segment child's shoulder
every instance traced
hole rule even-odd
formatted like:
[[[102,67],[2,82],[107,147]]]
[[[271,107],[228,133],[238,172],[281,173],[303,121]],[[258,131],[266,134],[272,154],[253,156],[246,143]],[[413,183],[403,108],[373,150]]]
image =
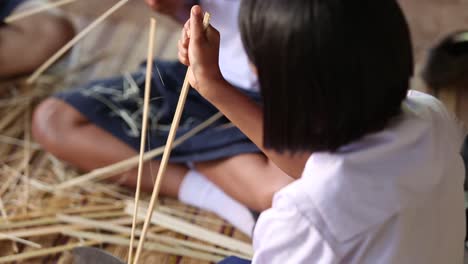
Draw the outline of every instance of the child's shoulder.
[[[404,208],[408,208],[428,200],[424,195],[431,192],[442,181],[447,181],[445,167],[458,167],[458,164],[449,164],[457,154],[455,139],[444,131],[449,129],[448,124],[456,125],[445,116],[447,112],[441,103],[433,97],[422,93],[410,92],[404,103],[406,108],[403,114],[386,129],[380,132],[366,136],[334,153],[316,153],[312,154],[305,168],[302,178],[279,192],[276,197],[277,202],[294,204],[313,225],[325,225],[332,235],[337,241],[344,241],[363,233],[384,222],[393,216],[401,213]],[[434,125],[434,123],[445,124],[442,126]],[[452,177],[454,182],[459,177]]]

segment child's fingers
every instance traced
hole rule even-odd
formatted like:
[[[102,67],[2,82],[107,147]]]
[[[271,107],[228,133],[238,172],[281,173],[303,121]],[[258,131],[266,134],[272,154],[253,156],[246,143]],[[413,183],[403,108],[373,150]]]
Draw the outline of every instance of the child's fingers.
[[[179,39],[178,46],[178,52],[186,57],[188,57],[188,49],[186,45],[184,45],[184,43],[180,40]]]
[[[206,30],[206,34],[205,32],[207,38],[210,43],[218,43],[219,45],[220,39],[220,35],[219,31],[215,28],[212,26],[210,24]]]
[[[184,25],[183,30],[187,35],[188,38],[190,38],[190,18]]]
[[[189,60],[187,56],[184,56],[179,50],[178,57],[179,61],[183,64],[187,66],[189,66]]]
[[[189,32],[184,28],[181,33],[181,35],[180,39],[185,47],[188,47],[189,43],[189,37],[187,33]]]
[[[192,39],[196,41],[200,41],[204,38],[204,34],[203,21],[202,10],[200,6],[196,5],[197,6],[192,7],[190,21],[190,31],[189,35],[190,39]]]
[[[188,49],[188,48],[183,42],[181,38],[178,42],[178,57],[180,62],[185,65],[189,66]]]

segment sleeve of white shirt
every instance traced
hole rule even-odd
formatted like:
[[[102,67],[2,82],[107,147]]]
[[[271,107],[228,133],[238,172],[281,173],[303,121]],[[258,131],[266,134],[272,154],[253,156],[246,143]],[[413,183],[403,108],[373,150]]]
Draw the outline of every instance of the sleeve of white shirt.
[[[254,242],[255,254],[253,260],[253,264],[281,264],[288,263],[301,264],[305,263],[310,264],[316,263],[327,264],[338,263],[338,259],[327,242],[323,239],[319,233],[294,205],[288,204],[287,202],[276,200],[273,208],[266,211],[262,214],[255,229],[254,238]]]

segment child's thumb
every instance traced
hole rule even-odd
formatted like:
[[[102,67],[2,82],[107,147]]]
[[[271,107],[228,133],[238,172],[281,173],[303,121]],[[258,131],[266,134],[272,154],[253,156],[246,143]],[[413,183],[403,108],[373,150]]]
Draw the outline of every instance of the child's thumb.
[[[191,34],[190,38],[199,41],[204,35],[203,18],[202,14],[202,10],[200,6],[196,5],[197,6],[192,7],[190,21],[190,26]]]

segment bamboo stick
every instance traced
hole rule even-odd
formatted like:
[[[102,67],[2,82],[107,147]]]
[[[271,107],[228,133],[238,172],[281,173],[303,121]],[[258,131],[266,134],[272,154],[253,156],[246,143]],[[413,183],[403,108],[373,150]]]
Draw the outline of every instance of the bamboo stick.
[[[18,222],[13,223],[9,222],[1,222],[0,225],[0,230],[5,229],[9,229],[22,228],[36,226],[54,224],[58,221],[54,218],[49,217],[49,218],[36,219],[34,220]]]
[[[24,111],[28,105],[29,104],[23,104],[18,106],[10,108],[8,111],[8,115],[4,117],[3,118],[0,123],[0,131],[2,131],[8,127],[11,123],[17,120],[19,115],[24,112]]]
[[[7,236],[20,238],[29,237],[34,237],[47,235],[59,233],[63,230],[68,229],[76,229],[82,227],[79,225],[67,225],[59,224],[61,225],[56,225],[44,227],[30,228],[24,230],[12,231],[4,233],[2,234],[7,235],[5,236],[0,236],[0,241],[5,240],[7,240]]]
[[[74,208],[69,208],[62,211],[63,213],[70,214],[77,214],[94,212],[98,212],[114,210],[118,210],[124,208],[124,205],[120,202],[116,202],[115,204],[111,205],[94,205],[86,207]]]
[[[76,208],[67,208],[65,209],[61,208],[57,208],[23,214],[18,215],[9,217],[10,222],[11,221],[30,219],[54,215],[60,211],[60,213],[69,214],[79,214],[97,212],[110,211],[115,210],[119,210],[125,208],[125,205],[120,202],[116,202],[115,204],[109,205],[95,205],[87,206]]]
[[[27,240],[14,236],[8,234],[2,233],[0,233],[0,237],[1,239],[5,239],[20,243],[22,244],[36,248],[42,248],[42,246],[40,244]]]
[[[25,117],[25,122],[24,126],[25,130],[25,134],[24,139],[26,143],[25,145],[24,152],[24,173],[23,175],[25,183],[24,185],[26,189],[24,192],[24,205],[25,205],[24,209],[27,213],[28,208],[27,205],[29,204],[30,194],[30,186],[29,182],[30,178],[30,166],[29,164],[32,156],[31,145],[31,105],[29,105],[26,110]]]
[[[22,133],[24,129],[23,127],[18,125],[15,125],[5,130],[4,135],[11,137],[19,137]],[[0,149],[0,156],[4,156],[10,154],[11,152],[14,148],[15,147],[11,145],[7,145]],[[16,121],[19,122],[19,120]]]
[[[76,224],[59,224],[50,226],[42,227],[30,228],[23,230],[19,230],[7,232],[4,232],[2,237],[0,234],[0,241],[6,240],[10,237],[22,238],[27,237],[34,237],[55,234],[59,233],[64,230],[75,230],[86,229],[89,227],[84,225]],[[110,225],[115,224],[128,224],[132,223],[131,219],[126,218],[124,219],[109,220],[107,223]]]
[[[8,220],[8,216],[4,203],[2,198],[0,196],[0,210],[1,216],[4,220],[5,222],[9,222]]]
[[[99,229],[113,232],[121,234],[130,235],[132,232],[132,228],[122,226],[114,224],[108,222],[93,220],[81,217],[76,216],[72,216],[61,214],[57,214],[57,219],[64,223],[77,225],[89,228],[95,228]],[[142,232],[138,231],[135,231],[134,234],[138,235]],[[151,233],[152,238],[156,237]],[[133,223],[133,218],[132,221]]]
[[[53,64],[69,50],[77,43],[82,39],[97,26],[100,24],[111,15],[120,8],[130,0],[121,0],[113,6],[94,21],[78,34],[71,40],[44,63],[27,79],[26,83],[31,84],[35,82],[41,75],[43,73]]]
[[[190,241],[175,238],[165,235],[157,235],[153,233],[148,233],[148,238],[158,241],[169,246],[182,246],[215,254],[221,255],[226,257],[229,256],[236,255],[240,257],[247,257],[244,255],[242,255],[237,252],[222,249]],[[57,215],[57,219],[65,223],[71,224],[75,224],[88,227],[88,228],[99,229],[117,233],[122,234],[128,235],[132,234],[132,228],[125,227],[115,224],[107,222],[88,219],[81,217],[71,216],[59,214]],[[136,230],[134,234],[139,235],[141,234],[141,230]]]
[[[153,190],[146,218],[144,223],[141,237],[136,251],[135,258],[133,263],[138,264],[139,258],[141,254],[147,231],[149,227],[152,214],[158,198],[161,184],[169,159],[175,137],[179,124],[185,104],[186,99],[190,88],[190,85],[188,79],[188,75],[190,71],[189,67],[184,81],[176,110],[167,141],[159,168],[155,184]],[[210,15],[209,13],[205,13],[203,24],[205,28],[209,26]]]
[[[6,221],[0,223],[0,230],[5,229],[13,229],[33,227],[50,225],[59,223],[56,217],[47,217],[43,218],[12,223],[11,222],[7,223]],[[86,214],[82,214],[79,216],[94,219],[100,219],[104,218],[117,217],[127,215],[124,211],[116,211],[114,212],[103,212]]]
[[[35,14],[37,14],[48,10],[62,6],[77,1],[75,0],[62,0],[51,3],[46,1],[47,4],[36,7],[38,8],[33,8],[20,13],[14,14],[10,16],[9,16],[3,21],[7,24],[26,18]]]
[[[6,144],[13,145],[21,147],[26,147],[27,143],[22,140],[13,137],[9,137],[4,135],[0,135],[0,142],[4,144]],[[39,144],[35,143],[31,143],[30,146],[33,149],[38,149],[40,148]]]
[[[12,262],[25,260],[27,259],[45,256],[51,255],[71,250],[74,248],[84,246],[90,246],[95,245],[100,243],[101,242],[93,241],[89,241],[82,243],[82,242],[70,244],[64,246],[60,246],[54,247],[38,250],[22,253],[8,256],[0,257],[0,263],[8,263]]]
[[[14,176],[10,176],[5,183],[4,182],[2,186],[0,189],[0,197],[1,197],[6,193],[9,188],[17,182],[21,175],[20,173],[15,171],[16,172]],[[6,168],[11,169],[7,166],[4,166],[4,168]]]
[[[213,262],[217,262],[224,258],[217,255],[201,252],[180,247],[174,247],[162,245],[157,243],[153,243],[149,242],[144,245],[145,249],[150,250],[181,256],[184,256],[193,258]],[[129,240],[118,236],[99,234],[98,233],[86,232],[72,231],[66,230],[62,232],[64,235],[73,236],[79,238],[89,239],[99,241],[103,243],[108,243],[116,245],[125,246],[129,246]]]
[[[175,217],[156,211],[152,214],[151,222],[172,231],[192,237],[205,242],[237,252],[248,257],[252,257],[253,253],[252,246],[246,243],[224,235],[219,234]],[[147,217],[147,211],[144,207],[140,206],[138,213],[138,217],[145,220],[145,214]],[[128,201],[125,210],[130,216],[134,210],[132,201]]]
[[[189,213],[184,212],[180,210],[175,209],[165,206],[159,205],[158,208],[159,211],[166,214],[171,215],[188,220],[196,221],[196,222],[214,225],[222,225],[226,226],[226,223],[226,222],[210,217],[206,216],[196,215]]]
[[[140,198],[141,184],[142,172],[143,174],[144,156],[146,143],[147,127],[148,122],[149,104],[151,89],[151,83],[153,67],[154,47],[156,25],[156,21],[153,17],[150,20],[150,27],[148,49],[147,62],[146,75],[144,97],[144,101],[142,122],[141,137],[139,157],[137,177],[137,181],[134,200],[136,205],[134,210],[137,210]],[[135,213],[133,220],[130,238],[129,250],[128,257],[128,264],[132,263],[133,252],[134,244],[134,240],[136,225],[137,218]]]
[[[54,187],[56,190],[60,190],[80,185],[89,181],[98,180],[102,180],[116,175],[132,168],[138,165],[139,160],[139,156],[135,156],[128,159],[105,167],[97,169],[78,177],[63,183],[59,184]],[[218,113],[214,115],[205,121],[177,139],[173,145],[174,148],[185,142],[188,139],[206,128],[211,125],[222,117],[223,117],[222,113]],[[145,153],[144,157],[144,161],[150,160],[162,154],[164,151],[165,145]]]

